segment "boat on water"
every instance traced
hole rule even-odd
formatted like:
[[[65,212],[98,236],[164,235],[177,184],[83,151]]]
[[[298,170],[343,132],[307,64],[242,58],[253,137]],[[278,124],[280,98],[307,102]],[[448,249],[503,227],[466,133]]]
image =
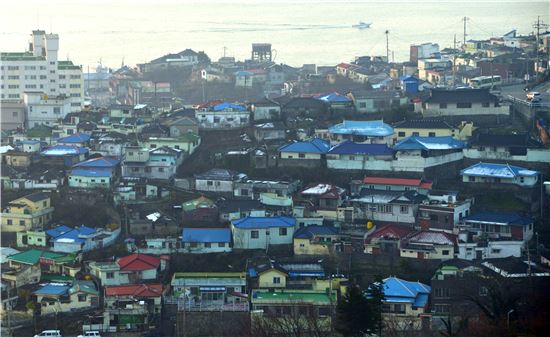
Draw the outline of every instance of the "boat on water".
[[[372,23],[362,22],[362,21],[357,24],[351,26],[354,28],[363,29],[365,29],[370,28],[371,24]]]

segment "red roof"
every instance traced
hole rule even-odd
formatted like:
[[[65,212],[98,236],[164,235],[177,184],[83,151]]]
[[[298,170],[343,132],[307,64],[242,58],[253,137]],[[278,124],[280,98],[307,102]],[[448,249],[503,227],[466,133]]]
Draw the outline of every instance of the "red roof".
[[[162,294],[162,284],[130,284],[132,285],[109,286],[105,286],[105,296],[124,296],[147,297],[160,297]]]
[[[351,64],[343,63],[338,64],[336,67],[343,68],[347,69],[347,68],[351,67]]]
[[[426,189],[431,189],[434,182],[424,181],[420,179],[415,179],[393,178],[389,178],[369,177],[365,177],[362,183],[369,184],[374,184],[395,185],[414,186]]]
[[[118,263],[122,271],[136,271],[153,269],[157,269],[160,264],[160,259],[156,257],[148,255],[136,253],[136,254],[129,255],[118,259],[117,263]]]
[[[374,238],[383,238],[381,237],[400,239],[410,234],[413,230],[409,228],[403,226],[392,224],[388,224],[376,230],[365,239],[366,243],[368,243]]]

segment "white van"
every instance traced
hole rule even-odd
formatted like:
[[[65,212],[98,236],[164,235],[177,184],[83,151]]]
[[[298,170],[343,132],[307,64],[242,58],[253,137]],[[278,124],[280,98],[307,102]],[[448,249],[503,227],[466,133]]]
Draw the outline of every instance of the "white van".
[[[62,337],[60,330],[44,330],[40,334],[33,336],[36,337]]]
[[[97,331],[88,331],[83,334],[84,335],[80,335],[77,337],[101,337],[100,333]]]

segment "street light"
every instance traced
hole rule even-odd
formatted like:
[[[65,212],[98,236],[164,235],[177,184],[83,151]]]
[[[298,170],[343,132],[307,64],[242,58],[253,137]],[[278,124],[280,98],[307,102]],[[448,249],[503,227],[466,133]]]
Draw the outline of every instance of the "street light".
[[[516,310],[512,309],[508,311],[507,316],[507,329],[509,329],[510,321],[510,314],[514,312]]]

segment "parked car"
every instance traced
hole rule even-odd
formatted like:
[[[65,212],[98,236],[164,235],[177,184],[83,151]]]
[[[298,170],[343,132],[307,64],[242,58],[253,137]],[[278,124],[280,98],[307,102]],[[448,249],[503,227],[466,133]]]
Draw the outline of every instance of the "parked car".
[[[532,92],[527,93],[527,98],[528,100],[532,100],[536,98],[541,98],[541,93],[539,92],[534,91]]]
[[[80,337],[101,337],[100,333],[98,332],[100,331],[86,331],[88,332],[84,332],[84,334],[77,336]]]
[[[34,335],[34,337],[62,337],[60,330],[45,330],[38,334],[39,335]]]

